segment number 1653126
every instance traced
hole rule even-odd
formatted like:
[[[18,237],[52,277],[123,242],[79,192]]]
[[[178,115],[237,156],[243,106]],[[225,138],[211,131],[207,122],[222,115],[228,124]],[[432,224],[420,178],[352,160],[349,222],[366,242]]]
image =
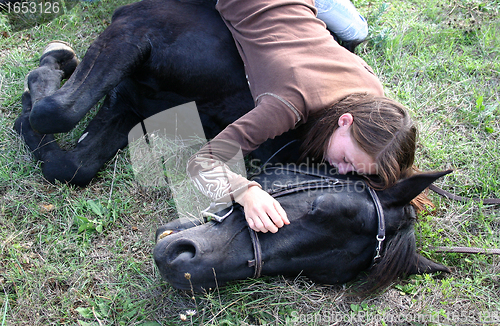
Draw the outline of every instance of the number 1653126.
[[[25,14],[57,14],[60,10],[60,6],[59,2],[52,2],[44,1],[46,2],[24,1],[19,1],[21,2],[9,3],[6,6],[6,13]]]

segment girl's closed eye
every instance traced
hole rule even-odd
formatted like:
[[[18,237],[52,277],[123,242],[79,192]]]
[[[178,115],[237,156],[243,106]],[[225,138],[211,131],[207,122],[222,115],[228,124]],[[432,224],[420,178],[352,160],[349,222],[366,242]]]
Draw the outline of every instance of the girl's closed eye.
[[[344,155],[343,159],[344,163],[348,164],[352,167],[353,171],[356,171],[356,169],[353,163],[349,162]]]

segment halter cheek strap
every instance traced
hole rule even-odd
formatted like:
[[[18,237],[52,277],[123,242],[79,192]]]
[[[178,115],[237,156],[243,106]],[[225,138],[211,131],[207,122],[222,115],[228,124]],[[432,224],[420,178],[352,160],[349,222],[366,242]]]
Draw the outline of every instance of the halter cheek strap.
[[[378,219],[378,230],[376,238],[378,243],[376,250],[376,254],[373,261],[377,261],[381,257],[382,245],[385,238],[385,221],[384,212],[379,198],[377,194],[374,189],[368,187],[368,190],[374,203]]]
[[[259,278],[261,275],[263,262],[262,259],[262,252],[260,242],[257,235],[256,231],[255,231],[249,227],[248,228],[253,247],[254,256],[254,260],[248,260],[248,266],[250,267],[254,267],[254,273],[253,278]]]

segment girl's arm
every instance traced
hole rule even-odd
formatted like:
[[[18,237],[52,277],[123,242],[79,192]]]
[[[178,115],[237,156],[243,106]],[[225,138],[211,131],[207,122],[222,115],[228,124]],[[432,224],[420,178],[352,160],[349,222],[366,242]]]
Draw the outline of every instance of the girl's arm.
[[[222,209],[236,202],[244,207],[245,217],[250,227],[256,231],[276,233],[281,226],[289,223],[287,216],[280,204],[266,192],[262,190],[260,184],[254,181],[250,181],[240,174],[233,172],[229,167],[243,161],[240,147],[236,142],[224,140],[213,140],[205,145],[198,153],[191,158],[188,164],[188,174],[198,189],[215,203],[215,207]]]

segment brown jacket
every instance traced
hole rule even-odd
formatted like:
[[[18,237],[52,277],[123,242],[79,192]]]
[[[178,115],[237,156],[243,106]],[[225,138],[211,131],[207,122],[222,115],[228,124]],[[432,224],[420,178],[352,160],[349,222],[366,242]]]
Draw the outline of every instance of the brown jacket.
[[[251,152],[268,139],[275,137],[306,122],[310,113],[330,107],[342,98],[355,93],[367,93],[377,96],[383,96],[383,87],[371,69],[362,59],[348,51],[336,43],[323,22],[316,18],[316,11],[312,0],[219,0],[216,7],[231,32],[244,63],[251,92],[256,104],[255,108],[222,131],[214,140],[219,141],[237,141],[244,155]],[[213,148],[222,148],[216,145],[203,148],[190,162],[188,172],[200,189],[214,188],[214,184],[208,176],[210,171],[215,165],[207,164],[207,160],[216,160],[224,162],[230,157],[226,154],[234,152],[234,148],[217,152]],[[235,189],[244,189],[249,180],[232,175],[229,179],[233,182],[217,180],[218,188],[235,200]],[[199,176],[200,172],[204,175],[202,182]]]
[[[250,87],[256,106],[253,110],[229,126],[216,138],[236,140],[241,146],[244,154],[248,154],[269,138],[273,138],[307,121],[308,115],[315,111],[330,107],[336,102],[350,94],[359,93],[367,93],[378,96],[384,95],[382,85],[371,69],[362,59],[343,48],[334,40],[323,22],[316,18],[316,10],[311,0],[219,0],[216,7],[231,32],[244,63]]]

